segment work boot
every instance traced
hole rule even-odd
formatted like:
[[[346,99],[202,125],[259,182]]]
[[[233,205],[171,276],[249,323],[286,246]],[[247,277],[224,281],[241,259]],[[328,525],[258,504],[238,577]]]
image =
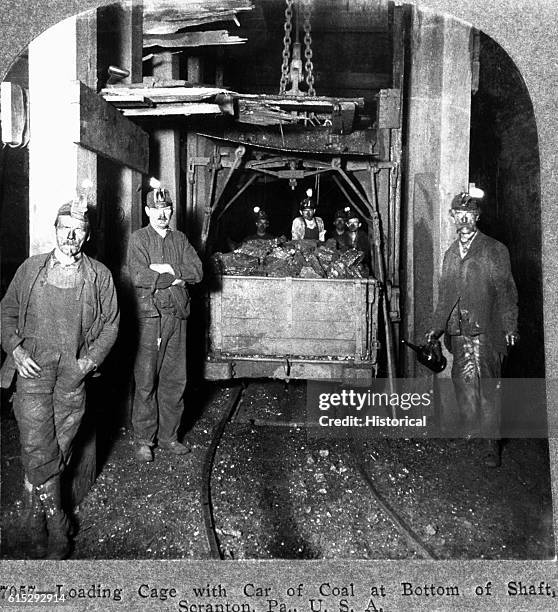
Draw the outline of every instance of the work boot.
[[[70,554],[71,548],[70,538],[71,530],[71,524],[62,507],[61,496],[61,488],[60,477],[56,476],[37,488],[44,511],[46,519],[48,535],[48,545],[47,558],[60,560],[65,558]]]
[[[149,445],[145,444],[139,444],[136,449],[135,454],[136,459],[140,462],[144,463],[145,462],[153,462],[153,453],[152,449]]]
[[[177,440],[171,441],[161,441],[161,439],[158,443],[159,448],[177,455],[183,455],[187,454],[191,452],[191,448],[187,445],[181,443]]]
[[[485,449],[483,453],[483,462],[486,467],[495,468],[501,466],[501,448],[500,441],[495,439],[487,439],[485,442]]]
[[[43,507],[37,489],[25,478],[24,483],[26,495],[27,512],[23,523],[26,533],[29,545],[29,557],[36,559],[43,559],[47,553],[47,535],[45,517]]]

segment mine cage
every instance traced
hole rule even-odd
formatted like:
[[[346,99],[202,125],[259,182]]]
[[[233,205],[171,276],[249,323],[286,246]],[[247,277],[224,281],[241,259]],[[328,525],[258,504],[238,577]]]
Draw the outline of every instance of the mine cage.
[[[278,224],[278,233],[289,235],[291,220],[297,213],[301,190],[310,185],[316,189],[319,214],[329,221],[334,209],[349,204],[358,212],[368,232],[371,249],[371,278],[305,278],[219,275],[208,282],[207,303],[205,378],[212,380],[267,377],[287,379],[334,380],[368,385],[381,369],[393,378],[395,355],[392,327],[398,308],[389,303],[397,300],[397,292],[393,289],[399,255],[395,232],[399,225],[397,197],[398,165],[381,145],[380,130],[372,128],[341,134],[331,125],[314,129],[305,126],[282,133],[260,128],[249,133],[197,134],[198,146],[202,141],[207,155],[199,158],[195,173],[204,172],[206,188],[205,205],[200,224],[200,249],[207,256],[224,245],[227,228],[250,216],[249,207],[240,205],[243,197],[255,190],[255,195],[244,197],[244,202],[267,202],[267,209]],[[321,202],[320,191],[327,191]]]

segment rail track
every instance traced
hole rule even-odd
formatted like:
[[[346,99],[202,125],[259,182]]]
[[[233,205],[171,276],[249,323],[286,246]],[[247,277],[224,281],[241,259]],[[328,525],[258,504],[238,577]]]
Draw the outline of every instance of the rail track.
[[[221,559],[230,558],[222,543],[221,531],[216,523],[214,508],[212,477],[216,454],[229,425],[233,423],[241,408],[247,387],[240,385],[233,388],[229,398],[223,410],[222,415],[213,431],[211,442],[207,450],[203,464],[202,487],[203,513],[207,541],[211,557],[215,559]],[[381,492],[367,469],[364,455],[353,439],[347,447],[352,458],[353,469],[365,486],[372,505],[380,510],[400,536],[404,538],[408,544],[409,548],[415,551],[419,558],[436,559],[436,554],[419,536],[415,531]],[[254,418],[249,421],[260,433],[272,427],[277,431],[277,423],[260,418]],[[306,424],[289,421],[282,426],[305,428]]]

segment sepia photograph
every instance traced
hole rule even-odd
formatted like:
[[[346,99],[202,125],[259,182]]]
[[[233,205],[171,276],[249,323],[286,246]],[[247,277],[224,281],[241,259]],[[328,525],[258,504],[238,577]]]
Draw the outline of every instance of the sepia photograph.
[[[557,28],[548,18],[558,7],[554,0],[481,2],[352,0],[63,0],[55,2],[9,0],[0,10],[5,49],[0,51],[0,384],[0,568],[7,570],[0,596],[6,603],[64,604],[76,609],[169,609],[196,612],[366,612],[401,609],[553,609],[558,592],[556,565],[556,419],[558,351],[555,85]]]

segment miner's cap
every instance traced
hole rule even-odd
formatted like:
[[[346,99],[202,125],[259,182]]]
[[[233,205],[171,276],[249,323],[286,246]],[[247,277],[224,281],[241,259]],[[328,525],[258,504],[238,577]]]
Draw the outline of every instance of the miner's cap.
[[[458,210],[463,211],[480,212],[479,199],[474,197],[469,193],[463,192],[458,194],[452,199],[451,206],[451,210]]]
[[[255,207],[258,209],[254,209],[254,217],[256,221],[259,220],[268,220],[268,215],[266,211],[264,209]]]
[[[310,209],[314,209],[315,211],[316,206],[314,201],[313,201],[311,197],[306,197],[308,198],[303,199],[300,204],[300,210]]]
[[[163,188],[155,188],[147,193],[146,200],[146,206],[150,208],[165,208],[174,205],[168,190]]]
[[[68,216],[81,222],[85,226],[89,229],[90,223],[88,213],[87,202],[83,199],[79,199],[75,200],[71,200],[65,203],[58,209],[55,221],[55,226],[56,226],[60,217]]]
[[[357,214],[356,210],[351,207],[347,207],[346,209],[345,207],[345,217],[347,222],[351,221],[352,220],[356,220],[360,221],[359,215]]]

